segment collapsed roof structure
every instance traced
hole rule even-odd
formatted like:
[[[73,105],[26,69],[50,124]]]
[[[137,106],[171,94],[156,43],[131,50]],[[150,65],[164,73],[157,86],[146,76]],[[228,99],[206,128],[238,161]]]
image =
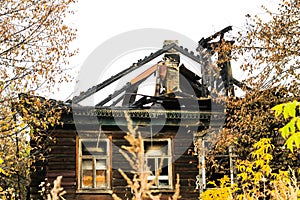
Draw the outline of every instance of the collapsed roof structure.
[[[171,101],[181,98],[199,99],[206,98],[211,95],[213,89],[215,89],[219,92],[224,89],[226,95],[234,95],[234,85],[241,87],[246,86],[232,76],[230,61],[226,60],[219,62],[218,67],[220,69],[213,68],[210,58],[220,46],[225,43],[233,44],[233,41],[224,41],[224,34],[232,29],[230,26],[205,39],[203,38],[199,41],[199,45],[197,48],[197,53],[190,51],[182,46],[179,46],[178,41],[166,40],[162,48],[146,57],[133,64],[129,67],[104,81],[90,88],[86,91],[80,93],[80,95],[73,98],[73,103],[76,104],[93,95],[126,75],[143,66],[158,57],[164,54],[164,56],[162,60],[131,80],[121,88],[108,96],[103,100],[95,105],[99,107],[103,106],[110,101],[114,101],[109,107],[113,107],[122,100],[122,106],[130,108],[140,108],[149,103],[159,104],[157,103],[162,100]],[[154,96],[145,96],[137,102],[137,88],[153,74],[156,74],[156,86]],[[198,64],[202,74],[198,74],[190,70],[182,63],[180,63],[180,53]],[[229,55],[231,53],[219,51],[219,56],[218,60],[222,60],[225,54]],[[184,91],[191,92],[186,88],[189,84],[193,90],[193,94],[189,94]],[[210,42],[218,37],[219,37],[218,42]],[[186,80],[186,83],[181,83],[181,81]]]

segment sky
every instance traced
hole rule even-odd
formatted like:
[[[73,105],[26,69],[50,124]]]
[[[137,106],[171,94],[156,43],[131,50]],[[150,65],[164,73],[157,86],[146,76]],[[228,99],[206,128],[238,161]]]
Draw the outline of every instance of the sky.
[[[89,55],[100,45],[114,36],[131,30],[147,28],[155,28],[171,30],[180,33],[193,40],[198,41],[203,37],[207,37],[220,30],[232,24],[234,31],[243,30],[246,20],[245,14],[264,16],[264,12],[261,7],[262,4],[271,7],[275,5],[276,0],[209,0],[205,1],[201,0],[189,0],[185,1],[173,0],[153,0],[149,1],[137,0],[112,0],[108,1],[92,0],[79,0],[75,7],[76,14],[68,19],[74,27],[78,28],[78,36],[73,46],[79,48],[79,53],[76,57],[72,59],[70,64],[75,75],[80,72],[80,68]],[[61,86],[61,90],[53,97],[64,101],[72,96],[74,84]],[[240,76],[240,72],[236,73],[238,70],[233,69],[233,72]]]

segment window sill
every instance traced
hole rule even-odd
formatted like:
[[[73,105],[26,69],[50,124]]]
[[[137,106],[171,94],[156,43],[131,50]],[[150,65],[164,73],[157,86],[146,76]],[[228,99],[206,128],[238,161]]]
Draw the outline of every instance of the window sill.
[[[76,192],[76,194],[101,194],[99,193],[104,194],[111,194],[114,192],[110,189],[77,189]]]
[[[150,191],[154,193],[174,193],[175,191],[175,189],[169,188],[151,188]]]

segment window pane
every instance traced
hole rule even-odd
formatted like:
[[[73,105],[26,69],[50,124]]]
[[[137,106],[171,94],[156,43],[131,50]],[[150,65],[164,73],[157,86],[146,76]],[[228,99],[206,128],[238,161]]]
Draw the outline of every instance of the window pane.
[[[83,160],[82,163],[82,187],[85,188],[92,188],[93,186],[93,161],[91,160]]]
[[[150,175],[155,175],[155,159],[149,158],[147,160],[147,164],[146,162],[148,169],[149,167],[149,169],[151,173]]]
[[[155,188],[169,188],[171,185],[171,178],[169,173],[171,169],[172,165],[168,165],[171,158],[170,156],[171,152],[169,152],[170,144],[169,145],[169,140],[165,140],[157,141],[159,140],[154,140],[152,141],[144,141],[145,158],[146,160],[147,166],[151,168],[150,169],[152,173],[149,177],[148,175],[148,180],[152,180],[155,178],[155,174],[158,169],[162,165],[161,173],[159,174],[157,182],[152,186]]]
[[[159,179],[159,186],[163,187],[164,186],[169,186],[169,180],[168,179],[164,180]]]
[[[95,141],[82,141],[82,155],[106,155],[107,153],[107,142],[105,141],[97,141],[97,139],[93,140]]]
[[[106,170],[96,170],[96,187],[99,188],[108,186],[106,184]]]
[[[86,159],[82,160],[82,169],[85,170],[92,170],[93,168],[93,161],[90,159]]]
[[[107,168],[106,163],[106,159],[97,159],[96,162],[96,186],[97,188],[106,187],[106,170]]]
[[[168,163],[168,158],[163,158],[163,161],[162,170],[160,174],[161,175],[169,176],[168,175],[168,166],[169,168]],[[159,159],[159,162],[161,162],[161,159]],[[160,166],[160,163],[159,164]]]
[[[106,165],[106,159],[97,159],[96,162],[96,169],[99,170],[99,169],[104,170],[107,168]]]
[[[155,156],[168,155],[168,141],[152,141],[154,142],[149,141],[145,141],[144,144],[144,145],[146,156]]]
[[[107,161],[110,159],[109,151],[108,147],[109,143],[109,139],[102,139],[100,140],[96,138],[92,138],[90,139],[84,139],[80,140],[81,149],[81,153],[79,159],[81,159],[80,183],[81,189],[106,189],[110,184],[107,182],[111,180],[107,175],[110,168],[110,162]]]

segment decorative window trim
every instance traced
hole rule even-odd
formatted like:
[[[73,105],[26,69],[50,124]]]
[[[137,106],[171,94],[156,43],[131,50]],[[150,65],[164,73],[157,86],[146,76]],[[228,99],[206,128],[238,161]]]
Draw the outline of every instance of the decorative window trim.
[[[143,146],[145,153],[144,158],[148,166],[148,159],[152,159],[155,160],[155,173],[159,168],[160,162],[160,158],[167,159],[168,159],[168,176],[160,175],[157,182],[153,187],[152,185],[151,189],[162,191],[170,191],[175,188],[173,188],[173,162],[172,146],[172,142],[171,138],[160,138],[158,139],[143,139]],[[167,142],[167,155],[157,156],[156,155],[152,156],[148,156],[146,155],[145,142],[150,142],[154,144],[160,142]],[[159,180],[168,180],[168,185],[161,185],[161,186],[158,184]],[[155,178],[155,174],[148,177],[148,180],[152,180]]]
[[[100,139],[96,138],[79,138],[78,136],[77,141],[77,168],[76,172],[77,178],[77,189],[76,193],[111,193],[111,183],[112,177],[111,179],[112,172],[111,167],[112,163],[111,152],[111,138]],[[91,155],[82,155],[82,143],[85,142],[89,142],[94,141],[96,140],[99,142],[106,142],[106,155],[95,156]],[[84,159],[88,160],[92,160],[93,164],[92,168],[93,172],[93,187],[91,188],[86,188],[82,187],[83,175],[82,164]],[[105,170],[106,182],[106,186],[97,188],[96,185],[96,160],[104,160],[105,158],[105,163],[106,165],[104,169]]]

